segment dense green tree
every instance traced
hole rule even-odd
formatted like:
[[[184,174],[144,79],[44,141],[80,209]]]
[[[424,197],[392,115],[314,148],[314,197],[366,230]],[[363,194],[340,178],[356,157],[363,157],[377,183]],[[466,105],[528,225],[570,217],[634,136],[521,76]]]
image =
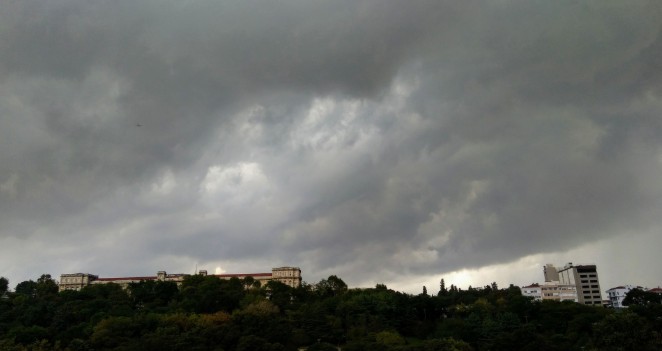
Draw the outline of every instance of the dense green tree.
[[[36,297],[37,289],[37,283],[31,280],[27,281],[24,281],[17,284],[14,290],[17,295],[20,295],[28,297]]]
[[[446,287],[444,279],[442,278],[440,281],[440,289],[438,295],[445,296],[448,292],[447,288]]]
[[[185,278],[180,291],[181,300],[179,304],[185,311],[197,313],[213,313],[219,311],[231,312],[239,306],[246,293],[242,283],[238,278],[233,278],[229,280],[223,280],[213,276],[192,275]]]
[[[79,291],[57,292],[57,285],[47,274],[38,279],[18,284],[15,292],[7,292],[0,300],[0,350],[145,350],[294,350],[298,347],[320,348],[342,346],[344,350],[424,351],[429,350],[576,350],[661,349],[662,307],[653,296],[635,293],[630,308],[623,312],[569,302],[536,302],[523,296],[516,285],[501,290],[494,284],[463,290],[452,285],[444,294],[441,283],[438,296],[424,294],[412,295],[391,290],[382,284],[366,289],[348,289],[343,280],[333,275],[314,285],[303,284],[296,289],[274,281],[258,289],[247,279],[222,280],[213,276],[188,276],[179,288],[173,283],[152,281],[133,284],[126,290],[115,284],[90,285]]]
[[[662,304],[662,295],[656,293],[643,290],[643,289],[636,288],[629,291],[623,301],[624,306],[640,305],[657,304]]]
[[[157,312],[167,312],[170,305],[178,301],[179,295],[179,290],[175,282],[157,281],[150,280],[136,283],[131,283],[128,288],[130,298],[136,309]]]
[[[324,279],[317,283],[315,287],[315,291],[322,297],[336,296],[345,293],[348,289],[347,284],[341,279],[335,275],[331,275],[326,279]]]
[[[293,289],[289,286],[280,282],[276,281],[269,281],[265,286],[266,295],[268,296],[269,300],[277,306],[282,310],[287,309],[291,304],[293,300]]]
[[[309,351],[336,351],[338,350],[336,346],[332,344],[324,342],[318,342],[311,345],[306,349]]]
[[[447,338],[443,339],[433,339],[424,341],[422,351],[473,351],[472,347],[467,343],[463,341],[458,340],[451,338]]]
[[[8,286],[9,282],[5,277],[0,277],[0,297],[4,295],[8,290]]]
[[[597,323],[594,328],[594,345],[600,350],[613,351],[630,350],[658,350],[662,349],[662,340],[660,340],[660,336],[655,334],[645,319],[629,311],[625,311],[622,313],[613,313]]]

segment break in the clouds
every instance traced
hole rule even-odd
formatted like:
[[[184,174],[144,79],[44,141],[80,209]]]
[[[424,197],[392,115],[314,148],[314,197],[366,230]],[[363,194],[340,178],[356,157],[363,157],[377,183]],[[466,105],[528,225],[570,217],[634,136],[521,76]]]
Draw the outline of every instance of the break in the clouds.
[[[383,282],[403,287],[477,271],[473,282],[527,283],[511,273],[523,272],[527,279],[540,279],[542,262],[597,263],[605,284],[660,285],[659,257],[651,257],[649,247],[661,246],[662,180],[662,7],[656,2],[402,1],[171,1],[69,1],[7,2],[0,13],[0,272],[16,283],[42,274],[86,271],[106,276],[150,274],[155,271],[190,272],[197,267],[227,271],[263,271],[279,265],[299,265],[310,283],[335,273],[354,286]]]

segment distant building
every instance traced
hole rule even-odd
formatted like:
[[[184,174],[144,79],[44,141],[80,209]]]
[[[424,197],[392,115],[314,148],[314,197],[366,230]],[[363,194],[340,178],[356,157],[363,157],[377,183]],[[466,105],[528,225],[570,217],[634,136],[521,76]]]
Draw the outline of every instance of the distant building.
[[[156,276],[143,276],[123,277],[101,278],[96,275],[85,273],[62,274],[60,278],[59,287],[59,291],[70,290],[79,290],[88,285],[114,283],[126,288],[132,283],[136,283],[142,281],[167,281],[174,282],[180,285],[189,274],[168,274],[164,271],[159,271]],[[259,282],[263,285],[270,281],[277,281],[292,287],[300,287],[302,282],[301,269],[297,267],[280,267],[272,268],[272,273],[221,274],[210,275],[223,279],[229,279],[234,278],[243,279],[247,277],[252,277],[255,281]],[[197,274],[204,275],[208,275],[206,270],[202,270]]]
[[[626,296],[628,292],[634,289],[643,289],[642,287],[629,285],[625,285],[623,286],[618,286],[605,291],[608,296],[609,302],[609,306],[615,308],[627,308],[622,303]]]
[[[98,276],[90,274],[84,273],[74,273],[72,274],[62,274],[60,277],[59,287],[59,291],[70,290],[79,290],[97,280]]]
[[[569,301],[578,302],[578,297],[576,287],[573,285],[561,284],[558,282],[546,282],[542,285],[535,283],[521,288],[522,294],[524,296],[531,297],[537,301]]]
[[[556,267],[551,264],[546,264],[543,268],[544,278],[546,283],[547,282],[560,281],[558,271]]]
[[[541,301],[542,299],[542,288],[538,283],[534,283],[532,284],[521,288],[521,292],[523,296],[528,297],[530,297],[537,301]]]
[[[547,264],[543,269],[546,281],[549,279],[551,283],[553,278],[558,278],[559,285],[570,285],[575,286],[577,294],[577,302],[582,304],[591,305],[603,305],[597,269],[596,265],[575,265],[568,263],[562,268],[554,268],[551,264]]]

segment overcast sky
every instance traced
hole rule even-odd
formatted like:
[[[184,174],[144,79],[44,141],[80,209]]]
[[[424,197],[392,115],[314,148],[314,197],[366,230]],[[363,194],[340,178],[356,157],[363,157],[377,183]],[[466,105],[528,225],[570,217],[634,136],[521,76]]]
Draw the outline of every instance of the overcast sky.
[[[662,285],[662,3],[655,1],[328,1],[314,0],[246,1],[4,1],[0,13],[0,275],[10,279],[10,286],[39,275],[84,272],[107,276],[191,273],[197,268],[217,273],[269,272],[273,266],[299,266],[310,284],[335,273],[353,287],[383,283],[392,288],[419,294],[424,284],[435,293],[443,276],[447,285],[526,284],[542,281],[543,264],[597,264],[603,290],[621,284]]]

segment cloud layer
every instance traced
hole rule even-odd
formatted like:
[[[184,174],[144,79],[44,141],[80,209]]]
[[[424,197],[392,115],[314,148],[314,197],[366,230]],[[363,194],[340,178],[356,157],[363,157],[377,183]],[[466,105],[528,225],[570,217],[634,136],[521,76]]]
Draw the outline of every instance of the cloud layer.
[[[655,3],[500,2],[380,1],[185,2],[160,3],[62,1],[8,4],[0,15],[0,250],[3,263],[0,273],[16,282],[47,272],[56,274],[83,270],[103,275],[146,274],[156,270],[193,271],[195,265],[232,271],[263,271],[279,265],[299,265],[310,282],[335,273],[356,285],[434,277],[450,272],[499,265],[515,267],[522,258],[563,256],[562,252],[592,253],[574,260],[617,267],[612,254],[578,250],[596,244],[648,238],[641,248],[662,244],[652,233],[662,229],[662,72],[662,7]],[[628,258],[627,268],[658,264],[659,258]],[[623,282],[617,271],[610,279],[616,283],[657,284],[660,276],[641,282]]]

